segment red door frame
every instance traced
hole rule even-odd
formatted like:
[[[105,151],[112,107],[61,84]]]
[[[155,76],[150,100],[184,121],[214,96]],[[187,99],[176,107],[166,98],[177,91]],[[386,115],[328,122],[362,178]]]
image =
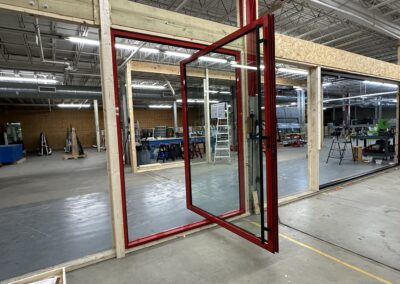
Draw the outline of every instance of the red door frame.
[[[200,50],[207,47],[207,45],[170,38],[125,31],[115,29],[111,29],[111,36],[113,68],[114,90],[116,109],[116,118],[119,160],[120,178],[122,201],[123,220],[125,247],[126,249],[141,245],[164,238],[180,233],[213,223],[207,219],[173,228],[147,236],[132,240],[129,239],[129,233],[127,212],[125,184],[124,165],[122,155],[122,138],[121,123],[119,109],[119,98],[118,75],[116,56],[115,42],[116,37],[138,40],[175,46],[179,47],[183,47]],[[225,213],[219,217],[223,219],[232,217],[245,213],[245,206],[244,195],[240,194],[240,208],[241,209]],[[240,52],[227,49],[220,48],[215,51],[225,54],[235,56],[235,58],[240,58]],[[239,169],[240,187],[244,189],[244,165],[239,165]],[[238,102],[238,110],[240,107],[240,115],[238,115],[238,125],[242,126],[241,107],[241,101],[239,97]],[[240,151],[239,157],[243,164],[243,151]],[[237,72],[236,77],[240,76],[240,72]]]
[[[190,57],[182,61],[180,65],[181,71],[181,85],[183,116],[184,143],[185,161],[185,173],[187,204],[187,208],[213,222],[214,222],[249,241],[274,253],[279,251],[278,240],[278,209],[277,186],[277,168],[276,127],[275,82],[275,61],[274,38],[274,18],[271,14],[260,18],[231,34],[194,54]],[[186,65],[207,54],[213,52],[237,39],[242,37],[253,31],[259,32],[261,26],[263,34],[264,61],[265,69],[264,74],[265,118],[266,126],[262,138],[266,144],[267,196],[267,206],[268,212],[267,216],[268,236],[268,240],[264,242],[256,236],[244,230],[239,227],[201,209],[192,204],[190,167],[189,146],[189,136],[187,116],[186,73]],[[240,187],[240,196],[244,198],[244,187]],[[239,136],[239,145],[240,147],[239,154],[242,147],[242,136]],[[237,93],[241,91],[239,86]],[[240,73],[237,68],[236,74]],[[257,83],[261,86],[261,82]],[[241,117],[241,113],[237,116]]]

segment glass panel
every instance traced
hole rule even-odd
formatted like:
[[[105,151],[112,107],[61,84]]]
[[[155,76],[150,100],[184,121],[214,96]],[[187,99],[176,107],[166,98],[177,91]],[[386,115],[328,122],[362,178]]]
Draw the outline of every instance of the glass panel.
[[[327,75],[323,77],[324,105],[324,146],[321,152],[320,171],[320,183],[325,184],[358,175],[367,173],[397,163],[394,146],[395,144],[397,91],[397,85],[389,82],[382,82],[369,78],[364,80],[342,77],[338,75]]]
[[[125,164],[125,174],[124,178],[126,201],[128,235],[131,242],[151,236],[161,237],[171,230],[184,230],[187,225],[204,219],[186,208],[185,183],[185,175],[183,159],[183,153],[182,102],[180,98],[180,74],[170,70],[179,70],[179,62],[194,53],[193,49],[146,41],[116,37],[116,52],[118,66],[130,56],[131,72],[130,77],[132,86],[134,135],[131,131],[131,120],[129,112],[127,91],[124,87],[126,78],[122,72],[118,78],[119,84],[119,97],[123,135],[123,156]],[[196,124],[202,114],[197,112],[192,119],[195,123],[193,128],[200,151],[196,155],[195,161],[200,161],[204,159],[204,135],[200,125]],[[131,155],[131,146],[134,137],[136,159],[132,161],[135,157]],[[137,164],[137,172],[133,172],[131,164]]]
[[[188,131],[190,138],[190,169],[192,205],[215,216],[219,216],[234,211],[245,212],[244,203],[243,170],[243,154],[240,139],[242,139],[240,120],[242,99],[239,92],[240,88],[236,79],[241,77],[241,71],[246,72],[249,83],[249,92],[251,96],[248,102],[252,116],[250,155],[249,160],[251,167],[250,172],[255,173],[251,178],[251,187],[250,198],[254,198],[255,204],[265,196],[260,185],[265,178],[262,163],[262,154],[260,147],[258,132],[261,112],[262,96],[259,97],[258,85],[256,48],[245,57],[239,57],[229,56],[212,52],[204,55],[186,65],[186,88]],[[261,236],[262,218],[257,203],[256,208],[251,208],[247,217],[229,222],[256,236]],[[210,133],[210,144],[206,149],[206,159],[200,161],[194,154],[196,150],[196,142],[192,142],[198,132],[198,128]],[[256,32],[254,31],[228,45],[232,46],[241,46],[246,39],[256,42]]]
[[[278,146],[277,150],[278,168],[279,198],[308,191],[308,171],[307,152],[306,103],[307,97],[306,88],[308,71],[298,66],[279,63],[277,66],[277,78],[281,80],[285,80],[289,79],[298,84],[293,86],[281,85],[277,85],[276,96],[277,136]]]

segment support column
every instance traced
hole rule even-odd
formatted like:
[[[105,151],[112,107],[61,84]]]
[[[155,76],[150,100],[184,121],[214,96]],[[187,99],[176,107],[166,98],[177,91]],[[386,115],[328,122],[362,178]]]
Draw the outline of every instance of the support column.
[[[307,86],[308,90],[307,111],[308,116],[307,131],[308,162],[308,187],[309,191],[319,191],[319,155],[321,147],[321,113],[322,95],[321,72],[321,67],[313,67],[309,70]]]
[[[178,119],[177,104],[176,100],[174,100],[173,105],[173,111],[174,127],[174,133],[176,134],[178,130]]]
[[[129,148],[131,164],[131,169],[133,173],[136,173],[138,168],[137,163],[136,141],[135,130],[135,122],[134,115],[133,100],[132,85],[131,72],[132,74],[131,64],[128,63],[126,66],[125,80],[126,84],[126,90],[127,106],[129,121],[129,125],[130,139]]]
[[[346,115],[347,119],[346,124],[348,127],[351,125],[351,100],[349,99],[346,101],[348,102],[347,109],[347,117]],[[351,94],[348,94],[348,98],[350,95]]]
[[[94,106],[95,125],[96,135],[96,144],[97,152],[99,152],[101,151],[100,138],[100,130],[99,123],[98,106],[98,102],[96,98],[93,102]]]
[[[204,93],[204,108],[205,128],[205,138],[206,144],[205,142],[206,158],[207,162],[210,163],[212,162],[211,155],[212,152],[211,147],[211,142],[210,121],[210,114],[209,93],[209,76],[208,69],[206,69],[205,72],[205,79],[203,79]]]
[[[253,200],[256,189],[255,185],[252,181],[256,178],[253,176],[254,162],[254,156],[253,158],[254,149],[251,147],[252,141],[248,139],[248,134],[251,130],[251,120],[250,115],[252,108],[251,100],[253,100],[257,97],[251,97],[248,95],[252,92],[249,88],[249,82],[252,76],[248,76],[248,72],[243,69],[240,73],[242,99],[242,105],[243,135],[242,139],[244,158],[243,164],[245,165],[244,172],[245,203],[246,212],[249,212],[251,208],[250,203],[251,201],[258,202],[258,200]],[[238,27],[242,27],[257,18],[258,13],[257,8],[258,0],[236,0],[237,12],[237,19]],[[243,50],[241,53],[241,62],[246,63],[248,59],[248,51],[253,49],[254,54],[254,46],[249,46],[250,36],[246,36],[242,42],[243,46]]]
[[[131,165],[131,160],[129,144],[130,140],[129,123],[128,115],[127,100],[127,95],[125,87],[125,81],[126,81],[124,76],[119,76],[119,81],[118,79],[120,94],[120,113],[122,116],[122,121],[123,137],[122,144],[123,142],[124,161],[126,165]]]
[[[300,94],[300,117],[301,131],[304,132],[306,131],[305,126],[305,117],[306,111],[305,113],[306,108],[305,99],[305,93],[304,89],[301,89],[299,90]]]
[[[111,26],[110,17],[110,8],[108,0],[99,0],[100,30],[100,49],[101,69],[102,91],[103,109],[104,115],[105,129],[107,148],[107,166],[109,183],[113,236],[113,245],[115,249],[117,258],[125,257],[125,250],[124,227],[123,220],[121,183],[120,168],[120,154],[118,150],[118,139],[117,120],[119,120],[119,112],[116,104],[114,90],[113,65],[112,54]]]

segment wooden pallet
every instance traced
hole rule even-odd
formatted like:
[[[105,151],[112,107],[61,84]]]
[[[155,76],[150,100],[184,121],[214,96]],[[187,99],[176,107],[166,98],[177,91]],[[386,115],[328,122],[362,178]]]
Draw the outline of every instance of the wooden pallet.
[[[66,160],[73,159],[86,158],[87,155],[85,154],[80,155],[64,154],[64,158],[62,159]]]

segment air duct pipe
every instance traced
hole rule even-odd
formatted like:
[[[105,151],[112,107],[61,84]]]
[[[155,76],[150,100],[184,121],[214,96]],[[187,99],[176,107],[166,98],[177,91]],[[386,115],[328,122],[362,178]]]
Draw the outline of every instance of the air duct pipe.
[[[40,56],[42,63],[58,64],[63,65],[68,69],[70,70],[72,69],[69,62],[64,61],[60,61],[46,60],[44,57],[43,45],[42,41],[40,28],[39,21],[38,17],[35,17],[34,27],[35,27],[36,34],[40,51]]]

